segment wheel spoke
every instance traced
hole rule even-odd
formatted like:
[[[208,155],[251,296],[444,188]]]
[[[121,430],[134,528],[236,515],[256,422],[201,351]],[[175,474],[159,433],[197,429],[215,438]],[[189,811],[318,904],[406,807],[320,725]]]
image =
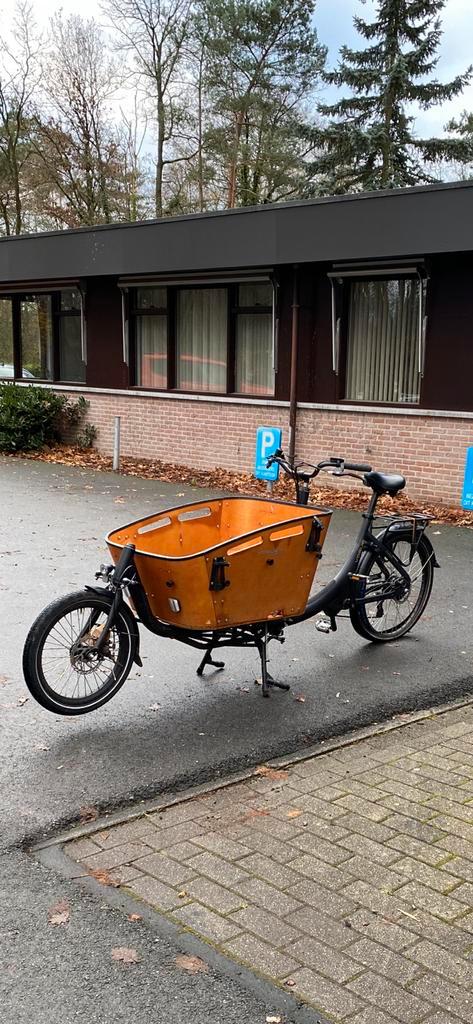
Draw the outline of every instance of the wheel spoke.
[[[116,683],[120,673],[119,664],[121,645],[125,643],[128,637],[127,631],[114,625],[110,631],[101,654],[95,654],[93,649],[107,620],[107,612],[102,606],[98,607],[92,602],[75,608],[59,617],[53,624],[43,643],[40,657],[42,674],[48,690],[54,695],[73,704],[95,699]]]

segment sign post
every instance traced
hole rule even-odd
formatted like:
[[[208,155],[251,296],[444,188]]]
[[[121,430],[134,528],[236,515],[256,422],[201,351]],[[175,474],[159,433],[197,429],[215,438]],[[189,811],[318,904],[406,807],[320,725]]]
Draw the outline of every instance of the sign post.
[[[462,507],[467,510],[473,510],[473,447],[468,447],[467,451],[462,499]]]
[[[254,474],[256,478],[267,481],[268,489],[271,492],[273,482],[278,479],[279,473],[279,465],[275,463],[271,467],[267,468],[267,460],[281,446],[282,432],[282,428],[264,426],[257,428],[256,439],[255,464]]]

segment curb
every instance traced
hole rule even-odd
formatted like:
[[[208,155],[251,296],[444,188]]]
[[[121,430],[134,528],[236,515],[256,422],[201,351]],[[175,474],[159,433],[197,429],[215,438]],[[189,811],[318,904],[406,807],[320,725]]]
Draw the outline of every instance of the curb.
[[[92,822],[76,825],[50,838],[25,846],[32,855],[70,841],[88,836],[104,828],[126,823],[149,813],[159,812],[167,808],[196,799],[201,796],[227,788],[254,777],[257,769],[255,767],[230,774],[226,778],[200,784],[178,792],[171,792],[162,800],[155,798],[139,801],[139,807],[135,804],[100,816]],[[366,739],[400,730],[413,724],[439,717],[447,713],[473,704],[473,696],[466,699],[460,699],[432,708],[406,714],[400,718],[367,726],[327,741],[323,740],[313,746],[297,750],[290,754],[270,759],[265,763],[272,767],[279,768],[288,767],[325,754],[332,751],[359,744]]]

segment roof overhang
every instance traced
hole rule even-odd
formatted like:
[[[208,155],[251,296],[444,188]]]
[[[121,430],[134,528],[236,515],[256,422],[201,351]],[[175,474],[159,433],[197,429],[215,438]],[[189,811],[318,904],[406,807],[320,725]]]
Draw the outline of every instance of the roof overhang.
[[[194,274],[293,264],[372,260],[444,253],[473,251],[473,183],[459,183],[272,205],[137,223],[0,239],[0,283],[114,276],[119,277]]]

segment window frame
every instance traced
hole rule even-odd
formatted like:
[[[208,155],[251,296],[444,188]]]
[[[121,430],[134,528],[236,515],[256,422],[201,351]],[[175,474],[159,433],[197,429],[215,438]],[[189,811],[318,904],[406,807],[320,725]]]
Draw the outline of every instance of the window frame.
[[[184,395],[197,395],[207,398],[241,397],[250,400],[275,399],[277,383],[277,329],[278,323],[277,300],[277,283],[271,274],[249,276],[242,274],[241,278],[215,278],[169,282],[165,280],[131,281],[119,285],[123,298],[123,322],[128,341],[128,361],[130,388],[140,391],[151,391],[157,394],[171,392]],[[212,289],[224,287],[227,291],[226,390],[221,392],[182,389],[177,386],[177,303],[179,290]],[[236,391],[237,319],[240,313],[272,314],[272,343],[274,382],[273,389],[261,396]],[[136,325],[138,316],[149,315],[161,315],[157,310],[140,308],[136,303],[138,290],[147,287],[167,287],[167,336],[168,340],[167,359],[167,387],[163,389],[139,385],[138,378]],[[267,307],[258,306],[244,307],[238,305],[238,289],[240,285],[262,283],[271,285],[273,298],[272,305]]]
[[[86,336],[85,327],[85,301],[83,289],[76,283],[64,284],[58,288],[45,288],[37,285],[33,282],[30,287],[20,288],[9,291],[0,291],[0,298],[11,300],[12,316],[13,355],[14,377],[0,377],[0,382],[8,381],[36,384],[47,384],[53,387],[54,383],[75,386],[86,386],[87,364],[85,341]],[[39,377],[31,378],[23,376],[23,359],[21,329],[21,302],[37,295],[49,297],[51,301],[52,366],[53,372],[52,378]],[[60,322],[62,317],[80,317],[81,329],[81,353],[85,368],[85,377],[84,381],[70,380],[60,377]],[[80,308],[76,310],[61,310],[61,293],[67,291],[77,291],[80,297]]]
[[[423,261],[406,261],[406,263],[348,267],[335,268],[327,274],[331,287],[331,319],[332,371],[336,381],[336,398],[338,404],[408,409],[420,408],[423,403],[423,387],[425,372],[426,341],[428,321],[427,310],[427,290],[429,275]],[[418,282],[419,296],[419,306],[417,335],[418,398],[416,402],[387,402],[366,399],[362,400],[346,397],[348,357],[351,285],[358,282],[392,281],[411,280]]]

